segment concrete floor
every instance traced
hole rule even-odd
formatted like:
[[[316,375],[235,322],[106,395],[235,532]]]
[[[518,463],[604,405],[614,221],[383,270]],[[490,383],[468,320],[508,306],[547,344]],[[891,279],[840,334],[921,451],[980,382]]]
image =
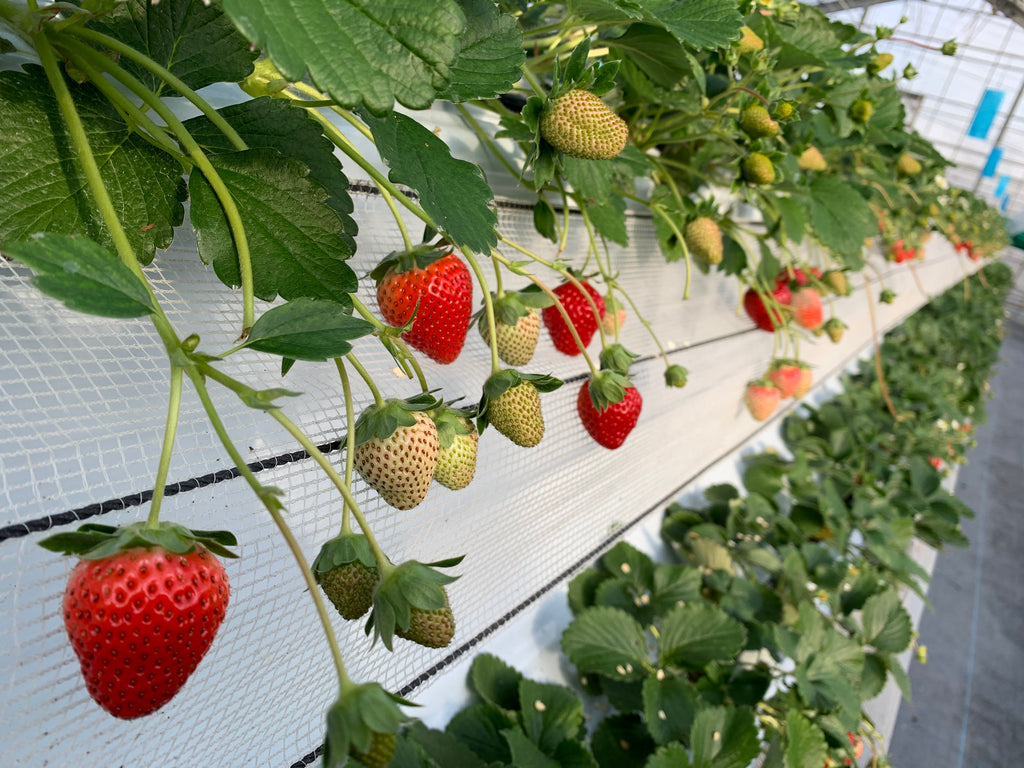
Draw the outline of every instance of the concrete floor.
[[[925,612],[919,628],[920,642],[927,646],[927,665],[912,661],[910,674],[913,703],[901,703],[888,755],[895,768],[1009,768],[1024,765],[1024,385],[1024,275],[1013,261],[1019,289],[1011,294],[1000,360],[991,384],[994,397],[988,402],[988,420],[977,429],[977,444],[957,478],[956,494],[977,513],[975,519],[964,521],[963,529],[972,544],[967,549],[949,549],[939,555],[928,594],[934,610]]]

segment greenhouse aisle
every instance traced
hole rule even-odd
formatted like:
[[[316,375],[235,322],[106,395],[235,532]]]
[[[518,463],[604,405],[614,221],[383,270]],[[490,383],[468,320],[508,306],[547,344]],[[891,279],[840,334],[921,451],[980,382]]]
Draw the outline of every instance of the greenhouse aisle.
[[[1024,747],[1024,503],[1024,388],[1019,385],[1024,376],[1024,276],[1020,261],[1009,261],[1017,276],[1016,288],[1007,301],[1008,316],[999,362],[991,384],[994,397],[988,402],[988,420],[977,429],[977,447],[967,455],[968,464],[960,470],[955,493],[977,513],[976,519],[964,521],[964,532],[972,543],[967,549],[950,549],[939,556],[928,593],[934,610],[925,612],[919,628],[921,642],[927,646],[927,664],[912,662],[910,677],[914,703],[902,702],[888,755],[895,768],[1002,768],[1021,764]]]

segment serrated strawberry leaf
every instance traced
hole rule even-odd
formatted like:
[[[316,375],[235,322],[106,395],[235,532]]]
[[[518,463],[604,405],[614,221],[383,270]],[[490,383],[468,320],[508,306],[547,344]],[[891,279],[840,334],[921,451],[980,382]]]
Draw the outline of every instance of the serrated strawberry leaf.
[[[459,39],[465,26],[465,16],[455,0],[434,0],[427,5],[413,0],[388,0],[332,2],[325,0],[224,0],[223,9],[247,38],[265,50],[280,72],[293,82],[303,79],[308,74],[316,85],[345,107],[356,108],[364,106],[374,114],[387,114],[395,100],[411,109],[426,109],[447,84],[451,67],[460,50]],[[290,23],[302,18],[303,24]]]
[[[143,316],[155,311],[153,301],[140,280],[117,256],[98,244],[83,237],[69,237],[58,234],[42,234],[25,241],[6,242],[3,249],[8,256],[22,262],[34,271],[32,282],[40,291],[59,300],[69,308],[84,313],[113,318],[130,318]]]
[[[643,684],[643,701],[645,718],[651,735],[658,744],[667,744],[677,741],[688,741],[691,727],[699,707],[700,696],[696,688],[686,678],[665,676],[660,679],[653,677],[647,678]]]
[[[521,728],[517,727],[503,731],[503,735],[507,741],[512,758],[512,763],[519,768],[561,768],[560,764],[551,757],[547,756],[529,738]]]
[[[672,743],[661,747],[654,753],[644,765],[644,768],[691,768],[689,754],[684,746],[679,743]]]
[[[63,123],[53,93],[40,67],[28,64],[24,71],[0,71],[0,135],[4,136],[0,160],[0,244],[23,239],[40,231],[87,237],[112,250],[114,244],[101,217]],[[104,178],[107,190],[137,259],[144,265],[152,261],[156,249],[169,247],[175,227],[183,221],[185,192],[181,166],[172,158],[132,132],[109,102],[93,86],[68,83],[88,140]]]
[[[822,730],[794,709],[790,709],[786,715],[785,764],[786,768],[818,768],[826,763],[827,751],[827,744]]]
[[[890,589],[885,592],[870,597],[864,604],[861,617],[863,627],[862,636],[864,644],[873,646],[881,653],[900,653],[910,645],[913,634],[912,622],[896,590]]]
[[[245,342],[245,346],[263,352],[280,355],[299,360],[322,361],[346,355],[351,351],[351,341],[372,334],[375,328],[372,324],[351,314],[351,305],[310,299],[297,299],[268,310],[255,321]]]
[[[251,149],[275,149],[283,155],[298,160],[309,167],[309,178],[321,184],[328,192],[327,204],[339,214],[343,228],[340,234],[351,254],[356,250],[355,237],[359,228],[351,215],[355,207],[348,191],[348,180],[343,172],[340,160],[334,153],[334,146],[323,134],[320,125],[308,116],[304,110],[295,108],[287,100],[267,98],[254,99],[217,110]],[[218,128],[204,115],[185,121],[185,127],[208,154],[233,153],[236,149]]]
[[[199,0],[162,0],[158,4],[147,0],[130,0],[115,5],[111,12],[95,17],[90,23],[90,27],[134,48],[169,70],[191,88],[196,89],[219,82],[239,82],[251,73],[258,53],[238,31],[217,5]],[[156,93],[163,96],[179,96],[177,92],[154,74],[125,57],[120,57],[121,64]]]
[[[466,27],[461,36],[459,53],[449,70],[449,83],[437,96],[455,102],[494,97],[509,90],[523,76],[520,68],[525,59],[522,43],[522,34],[516,21],[512,16],[499,10],[491,0],[458,0],[466,18]]]
[[[746,640],[746,631],[743,625],[715,605],[684,605],[675,608],[664,617],[658,642],[659,654],[662,665],[670,665],[700,668],[713,661],[727,661],[733,659],[742,649]]]
[[[878,221],[862,196],[850,185],[834,177],[819,177],[810,185],[809,212],[810,224],[814,234],[823,245],[839,254],[847,267],[856,270],[862,268],[863,239],[875,235]]]
[[[715,707],[700,710],[694,719],[690,737],[693,768],[746,768],[760,753],[761,747],[753,712],[747,708]]]
[[[477,704],[468,707],[455,714],[446,726],[446,731],[468,746],[492,768],[494,763],[503,766],[511,762],[511,757],[507,743],[501,733],[515,725],[513,718],[500,708],[487,704]],[[518,681],[512,690],[513,696],[517,692]]]
[[[345,227],[337,213],[326,204],[327,194],[323,187],[308,178],[308,166],[268,149],[255,149],[242,152],[212,156],[210,160],[236,203],[246,230],[251,256],[255,296],[270,302],[279,295],[284,299],[313,298],[342,302],[357,288],[357,278],[345,260],[351,254],[341,237]],[[228,286],[235,287],[241,284],[237,253],[224,211],[207,180],[199,172],[192,172],[189,182],[191,198],[190,216],[197,235],[199,252],[204,262],[213,264],[217,276]]]
[[[397,113],[381,118],[364,115],[364,120],[372,132],[377,149],[390,169],[389,179],[419,192],[420,202],[438,228],[451,242],[476,252],[487,253],[497,244],[496,226],[497,216],[493,203],[493,194],[480,168],[475,164],[452,157],[449,147],[431,131],[410,117]]]
[[[581,612],[564,632],[561,641],[562,649],[581,673],[594,672],[618,680],[637,680],[644,676],[646,667],[650,665],[643,627],[627,613],[615,608],[597,606]]]
[[[661,25],[679,40],[696,48],[724,48],[739,36],[743,21],[736,4],[730,0],[646,0],[647,22]]]
[[[584,723],[583,703],[577,694],[564,686],[537,682],[529,679],[522,679],[519,685],[520,719],[524,730],[528,737],[546,754],[552,754],[562,740],[577,738]]]
[[[536,374],[520,373],[519,375],[522,381],[532,383],[539,392],[547,393],[555,391],[563,385],[563,381],[550,375],[544,374]]]
[[[497,657],[487,653],[481,653],[473,659],[468,678],[469,686],[484,702],[500,709],[511,712],[518,711],[520,707],[519,686],[523,677],[520,672]]]
[[[453,735],[446,732],[428,728],[422,722],[414,722],[404,732],[406,736],[414,740],[423,750],[431,761],[430,766],[463,766],[467,768],[487,768],[483,760]],[[393,761],[388,764],[393,768],[402,768]]]

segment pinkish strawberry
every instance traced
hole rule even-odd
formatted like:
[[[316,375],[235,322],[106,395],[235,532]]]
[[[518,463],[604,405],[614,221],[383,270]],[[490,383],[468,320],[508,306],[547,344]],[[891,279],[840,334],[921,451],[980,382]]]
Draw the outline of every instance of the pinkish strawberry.
[[[782,399],[794,396],[800,384],[802,377],[802,370],[797,361],[789,360],[776,360],[769,371],[766,378],[774,384],[780,390]]]
[[[782,398],[782,393],[776,385],[769,381],[762,379],[749,382],[744,395],[744,401],[752,417],[758,421],[764,421],[769,418],[779,405]]]
[[[803,287],[794,293],[790,304],[795,322],[802,327],[813,330],[821,326],[823,321],[823,309],[820,295],[815,288]]]
[[[803,363],[799,363],[800,371],[800,379],[796,389],[793,394],[794,399],[799,399],[805,396],[809,391],[813,382],[813,374],[810,367]]]

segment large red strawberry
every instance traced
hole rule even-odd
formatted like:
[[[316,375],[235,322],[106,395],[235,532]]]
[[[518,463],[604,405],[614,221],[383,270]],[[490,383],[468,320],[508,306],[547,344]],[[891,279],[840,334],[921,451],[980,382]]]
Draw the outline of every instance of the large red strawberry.
[[[588,345],[597,329],[599,321],[605,316],[605,305],[603,297],[586,281],[579,281],[597,308],[597,314],[595,318],[594,310],[584,293],[571,282],[564,283],[553,290],[564,308],[584,347]],[[542,310],[542,317],[556,349],[568,355],[579,355],[580,351],[567,324],[556,306],[552,305]]]
[[[776,327],[784,324],[785,320],[778,308],[774,306],[769,310],[764,301],[760,292],[753,288],[749,288],[744,295],[743,304],[745,310],[748,315],[760,329],[770,332],[774,331]],[[791,290],[785,283],[776,285],[771,295],[775,304],[785,306],[789,304],[791,299]]]
[[[449,364],[457,358],[464,344],[472,313],[472,280],[468,267],[454,253],[419,247],[411,251],[392,253],[370,273],[377,282],[378,305],[385,322],[400,328],[412,323],[402,336],[410,345],[442,364]]]
[[[102,708],[118,718],[131,719],[151,714],[171,700],[180,690],[208,650],[226,614],[230,591],[225,569],[209,548],[234,557],[221,544],[234,544],[234,537],[224,532],[192,532],[177,525],[161,524],[154,529],[140,523],[123,529],[87,524],[74,533],[59,534],[41,543],[50,549],[83,556],[70,573],[63,600],[64,623],[90,695]],[[158,540],[179,551],[171,551],[153,542]]]
[[[638,389],[624,376],[607,371],[598,373],[599,379],[592,389],[593,378],[586,380],[577,394],[577,410],[584,427],[594,440],[606,448],[615,449],[621,446],[637,423],[642,407],[642,398]],[[614,394],[609,392],[609,388],[615,390]],[[618,397],[618,401],[613,401],[613,397]]]

